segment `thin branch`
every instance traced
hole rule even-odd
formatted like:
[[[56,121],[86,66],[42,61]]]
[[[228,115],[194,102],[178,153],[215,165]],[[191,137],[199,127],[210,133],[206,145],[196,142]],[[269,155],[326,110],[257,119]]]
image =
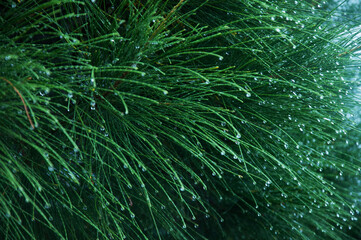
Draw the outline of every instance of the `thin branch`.
[[[185,0],[180,0],[177,5],[176,4],[173,8],[168,14],[157,28],[153,33],[149,39],[148,40],[147,45],[159,32],[160,31],[162,30],[165,24],[168,20],[173,14],[181,5],[184,1]]]
[[[30,115],[28,111],[27,106],[21,94],[18,89],[14,86],[12,82],[11,82],[7,79],[3,77],[0,77],[0,79],[1,79],[5,81],[12,86],[15,92],[17,93],[21,100],[24,106],[25,111],[28,119],[32,128],[36,128],[35,127],[30,117]]]
[[[360,49],[361,47],[361,46],[357,46],[359,47],[356,47],[348,51],[346,51],[338,55],[338,57],[340,57],[354,52]]]
[[[121,80],[117,80],[112,87],[112,89],[116,89],[118,85],[122,82]],[[123,79],[127,76],[129,72],[124,72],[121,76],[120,78]],[[111,93],[110,91],[106,91],[106,92],[101,95],[104,97],[104,98],[110,94]],[[98,99],[101,97],[97,97]]]
[[[164,26],[168,20],[173,14],[182,4],[185,0],[180,0],[172,9],[160,24],[152,34],[145,45],[145,48],[149,43],[164,27]],[[111,88],[114,89],[116,89],[118,85],[122,82],[121,80],[117,80]],[[101,95],[104,97],[105,97],[109,95],[111,91],[107,91]],[[130,72],[124,72],[120,78],[125,78],[128,74]],[[98,98],[100,98],[99,96]]]

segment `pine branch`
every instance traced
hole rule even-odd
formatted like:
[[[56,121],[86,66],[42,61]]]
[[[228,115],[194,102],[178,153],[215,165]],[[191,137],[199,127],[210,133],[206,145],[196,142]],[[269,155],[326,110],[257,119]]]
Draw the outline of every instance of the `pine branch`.
[[[23,104],[27,117],[32,128],[35,129],[35,127],[30,117],[30,114],[29,114],[27,106],[21,94],[18,89],[14,86],[12,82],[11,82],[7,79],[3,77],[0,77],[0,79],[4,80],[6,82],[13,87],[14,91],[17,93],[21,100]]]

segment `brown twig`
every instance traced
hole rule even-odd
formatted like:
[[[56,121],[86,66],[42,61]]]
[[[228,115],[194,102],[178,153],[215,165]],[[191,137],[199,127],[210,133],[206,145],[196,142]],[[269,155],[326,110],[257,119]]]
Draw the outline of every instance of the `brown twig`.
[[[113,85],[112,88],[115,89],[116,89],[118,85],[122,82],[121,80],[117,80]],[[105,98],[107,96],[111,93],[110,91],[106,91],[106,92],[102,94],[103,98]],[[126,77],[127,76],[129,72],[124,72],[121,76],[120,78],[122,79]],[[97,98],[100,99],[99,95]]]
[[[355,52],[357,49],[358,51],[361,47],[361,46],[357,46],[359,47],[356,47],[348,51],[346,51],[338,55],[338,57],[339,57]]]
[[[0,77],[1,79],[5,81],[12,86],[15,92],[17,93],[21,100],[24,106],[25,111],[28,119],[32,128],[36,128],[35,127],[31,119],[28,111],[27,106],[21,94],[18,89],[14,86],[12,82],[11,82],[7,79],[3,77]]]
[[[168,20],[173,14],[182,4],[184,1],[185,0],[180,0],[177,5],[176,4],[168,14],[157,28],[152,34],[148,40],[147,44],[146,45],[156,36],[159,32],[160,31],[162,30],[165,24]]]
[[[167,15],[164,19],[152,34],[145,45],[145,48],[153,38],[163,29],[165,24],[168,20],[173,14],[182,4],[185,0],[180,0],[172,9]],[[112,87],[112,89],[116,89],[118,85],[122,82],[121,80],[117,80]],[[109,91],[107,91],[101,95],[104,97],[108,96],[111,92]],[[125,78],[129,73],[130,72],[126,72],[122,74],[121,79]],[[100,98],[99,96],[98,98]]]

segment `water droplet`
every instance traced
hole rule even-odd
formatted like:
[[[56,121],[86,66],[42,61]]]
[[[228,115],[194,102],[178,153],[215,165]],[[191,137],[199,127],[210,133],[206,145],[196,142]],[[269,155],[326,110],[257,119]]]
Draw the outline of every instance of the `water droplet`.
[[[251,93],[247,92],[246,97],[251,97]]]
[[[91,110],[95,110],[95,106],[96,104],[94,100],[93,99],[90,103],[91,107]]]
[[[69,92],[68,94],[68,98],[72,98],[73,96],[72,92]]]
[[[51,172],[53,172],[55,168],[52,166],[48,166],[48,170]]]

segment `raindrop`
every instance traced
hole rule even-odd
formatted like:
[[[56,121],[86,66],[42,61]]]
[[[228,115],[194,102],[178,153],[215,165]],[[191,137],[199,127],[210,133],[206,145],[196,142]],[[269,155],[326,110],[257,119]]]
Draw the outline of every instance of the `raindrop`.
[[[94,100],[93,99],[90,103],[91,107],[91,110],[95,110],[95,106],[96,104]]]

